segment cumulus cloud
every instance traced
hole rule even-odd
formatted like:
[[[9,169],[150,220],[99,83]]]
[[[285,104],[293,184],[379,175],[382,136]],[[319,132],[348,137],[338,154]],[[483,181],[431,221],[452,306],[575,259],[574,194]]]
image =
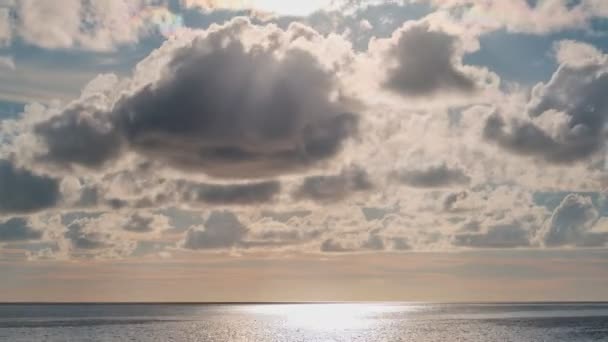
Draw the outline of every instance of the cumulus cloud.
[[[120,45],[138,42],[141,34],[145,33],[145,26],[146,18],[142,17],[146,7],[155,1],[143,0],[102,0],[96,1],[74,0],[58,0],[50,2],[43,0],[23,0],[17,2],[16,14],[17,12],[16,31],[25,42],[48,49],[73,48],[101,51],[113,50]]]
[[[577,5],[565,0],[542,0],[536,1],[520,0],[498,1],[460,0],[428,0],[439,7],[452,10],[452,15],[465,27],[482,32],[488,32],[500,29],[505,29],[512,32],[517,32],[539,34],[545,34],[570,29],[579,29],[588,27],[590,19],[599,15],[596,8],[592,4],[593,0],[580,1]]]
[[[373,185],[369,178],[368,173],[364,170],[358,167],[351,167],[343,170],[340,174],[336,175],[315,176],[307,177],[294,194],[296,198],[310,199],[316,201],[334,201],[346,198],[351,194],[372,189]]]
[[[17,241],[38,240],[42,237],[42,232],[34,229],[30,226],[28,221],[24,218],[12,218],[0,223],[0,242],[13,242]]]
[[[187,233],[183,244],[184,248],[194,250],[217,249],[221,249],[234,247],[240,244],[249,231],[239,220],[234,213],[226,211],[213,211],[203,226],[190,228]]]
[[[424,169],[401,170],[394,173],[393,176],[396,180],[406,185],[414,187],[425,188],[450,187],[450,186],[467,185],[470,183],[471,179],[462,169],[448,166],[446,163],[436,165],[432,165]]]
[[[110,212],[88,213],[84,212],[82,213],[72,213],[69,215],[63,215],[61,221],[63,242],[61,245],[61,252],[73,258],[123,258],[131,255],[137,245],[137,241],[124,234],[126,228],[137,220],[133,214],[125,217],[119,214]],[[152,215],[142,213],[138,216],[149,217]],[[53,226],[53,222],[48,222],[47,226]],[[154,222],[149,224],[154,225],[157,221],[155,216]],[[135,231],[129,231],[132,233],[142,233]],[[159,225],[159,229],[164,228]]]
[[[82,105],[76,105],[38,126],[37,132],[49,147],[44,159],[60,164],[78,164],[90,167],[97,167],[117,157],[123,143],[141,155],[164,162],[176,168],[203,172],[212,176],[226,178],[244,178],[267,177],[306,168],[336,155],[345,140],[355,133],[358,120],[340,96],[340,87],[334,74],[320,63],[316,57],[303,49],[281,45],[276,35],[287,34],[283,31],[254,27],[247,21],[237,18],[225,26],[213,29],[174,52],[159,81],[144,87],[130,96],[124,97],[108,112]],[[258,43],[248,45],[243,41],[247,35],[257,35]]]
[[[59,185],[57,180],[49,177],[37,175],[29,171],[18,168],[9,161],[0,159],[0,213],[27,213],[49,208],[57,205],[60,199]]]
[[[55,116],[46,121],[36,124],[35,133],[44,143],[46,150],[39,158],[42,162],[48,162],[68,168],[77,165],[93,168],[101,167],[110,160],[118,156],[121,150],[123,138],[107,120],[107,114],[94,107],[78,104],[63,111],[61,115]]]
[[[387,78],[384,84],[386,88],[403,95],[410,96],[422,96],[431,95],[437,92],[452,92],[468,94],[474,91],[476,86],[475,79],[461,69],[458,37],[449,34],[441,31],[434,31],[427,23],[419,23],[415,24],[407,24],[399,31],[393,34],[394,44],[388,51],[388,63],[393,66],[388,69]]]
[[[485,138],[514,153],[536,157],[552,163],[570,163],[587,159],[603,149],[606,132],[605,128],[608,115],[608,102],[605,95],[605,90],[608,86],[608,58],[604,55],[597,55],[593,50],[579,51],[575,57],[572,52],[564,52],[565,48],[572,49],[572,44],[568,43],[560,48],[558,55],[562,63],[549,82],[538,84],[533,90],[527,110],[528,119],[513,119],[508,123],[498,114],[491,115],[487,120],[484,130]]]
[[[575,194],[569,194],[554,211],[543,232],[542,238],[545,245],[551,247],[593,244],[593,237],[602,238],[600,235],[595,236],[591,231],[592,227],[599,220],[599,213],[589,197],[586,197]],[[606,235],[601,239],[600,246],[606,242]]]

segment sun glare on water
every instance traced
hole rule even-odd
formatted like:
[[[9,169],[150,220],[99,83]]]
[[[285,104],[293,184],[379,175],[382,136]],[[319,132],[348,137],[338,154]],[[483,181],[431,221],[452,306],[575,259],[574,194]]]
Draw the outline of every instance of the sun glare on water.
[[[284,321],[287,326],[294,328],[310,330],[349,330],[368,329],[378,322],[377,317],[381,314],[400,310],[403,311],[403,307],[399,308],[389,305],[373,304],[286,304],[280,305],[262,305],[249,308],[253,313],[273,316]]]

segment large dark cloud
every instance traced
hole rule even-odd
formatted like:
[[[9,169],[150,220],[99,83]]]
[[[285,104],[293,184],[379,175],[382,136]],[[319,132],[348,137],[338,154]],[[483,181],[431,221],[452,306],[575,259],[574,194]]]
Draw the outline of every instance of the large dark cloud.
[[[600,234],[595,234],[590,231],[599,218],[599,214],[590,198],[574,194],[570,194],[564,198],[561,204],[555,209],[551,218],[548,223],[544,233],[543,240],[546,246],[553,247],[572,245],[583,246],[596,244],[593,240],[602,241],[598,244],[604,245],[608,236],[603,236]]]
[[[52,207],[58,203],[60,195],[58,181],[52,178],[36,175],[27,170],[17,168],[9,161],[0,159],[0,213],[28,213]]]
[[[602,60],[601,64],[596,62],[584,65],[561,65],[548,83],[539,85],[534,88],[527,113],[531,120],[513,120],[508,123],[496,113],[487,119],[484,131],[485,138],[514,153],[536,157],[552,163],[569,163],[583,160],[595,154],[603,148],[606,135],[605,127],[608,116],[608,98],[605,93],[608,88],[608,65]],[[541,127],[538,123],[532,120],[542,116],[554,123],[551,129]]]
[[[311,199],[317,201],[333,201],[342,199],[353,193],[363,191],[370,190],[373,186],[366,171],[358,167],[344,169],[339,175],[317,176],[307,177],[294,194],[296,198],[300,198]]]
[[[46,143],[49,151],[41,158],[63,165],[77,164],[95,168],[116,157],[124,144],[139,153],[177,168],[202,172],[220,178],[251,178],[272,176],[309,167],[338,153],[344,141],[356,131],[358,119],[348,108],[339,94],[339,86],[333,72],[326,70],[311,53],[297,48],[289,48],[279,57],[276,49],[279,40],[272,36],[265,37],[269,46],[256,45],[247,48],[241,40],[241,32],[250,24],[238,19],[227,26],[196,39],[190,44],[174,52],[159,81],[121,99],[109,113],[91,110],[85,105],[74,106],[60,115],[38,125],[36,132]]]
[[[186,235],[183,248],[195,250],[214,249],[228,248],[240,245],[247,234],[248,230],[238,219],[234,213],[225,211],[214,211],[208,218],[203,227],[196,227],[189,229]]]
[[[68,108],[60,115],[39,124],[35,127],[35,132],[45,143],[47,150],[40,158],[40,160],[50,162],[60,166],[69,167],[73,165],[80,165],[92,168],[97,168],[102,166],[108,161],[118,156],[124,140],[109,120],[109,114],[85,103],[80,103]]]
[[[42,236],[42,232],[36,230],[31,227],[26,219],[22,218],[12,218],[4,222],[0,223],[0,242],[13,242],[18,241],[39,240]]]
[[[269,181],[260,183],[242,184],[216,185],[208,184],[193,184],[186,182],[181,186],[184,200],[198,202],[202,202],[215,205],[245,205],[262,203],[271,201],[280,191],[281,187],[279,182],[273,181]]]
[[[415,170],[403,170],[396,172],[393,176],[400,182],[406,185],[414,187],[427,188],[445,187],[470,184],[471,179],[462,169],[450,167],[446,164],[439,164],[441,165],[429,166],[428,168]]]
[[[475,90],[475,81],[457,67],[457,48],[458,40],[455,36],[439,31],[432,31],[428,24],[409,25],[401,31],[396,43],[389,51],[389,59],[396,65],[388,70],[388,77],[383,85],[387,88],[402,95],[413,96],[420,96],[431,95],[439,91],[469,93]]]

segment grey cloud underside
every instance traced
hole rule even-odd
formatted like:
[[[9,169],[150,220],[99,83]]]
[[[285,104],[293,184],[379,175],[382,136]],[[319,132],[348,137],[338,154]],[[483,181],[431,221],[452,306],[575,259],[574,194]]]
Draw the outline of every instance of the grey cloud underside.
[[[203,227],[198,227],[190,228],[186,234],[184,244],[184,248],[194,250],[216,249],[229,248],[234,247],[242,243],[249,230],[242,224],[234,213],[223,211],[225,212],[214,211],[206,221]]]
[[[74,165],[79,165],[91,168],[97,168],[102,166],[107,162],[119,156],[123,145],[123,139],[112,123],[108,121],[110,114],[85,103],[81,103],[72,106],[65,110],[61,115],[53,117],[47,121],[36,125],[34,131],[45,143],[47,150],[39,159],[44,162],[48,162],[68,168]]]
[[[530,241],[531,237],[529,231],[518,226],[516,222],[513,224],[507,224],[497,225],[489,227],[488,231],[483,233],[467,233],[457,234],[451,242],[456,246],[478,248],[507,248],[526,247],[530,246]]]
[[[0,159],[0,213],[28,213],[52,207],[58,203],[60,197],[58,180],[52,178],[36,175],[29,171],[17,168],[9,161]]]
[[[374,187],[366,171],[358,167],[344,169],[339,175],[331,175],[307,177],[293,195],[297,198],[310,199],[316,201],[333,201],[342,199],[353,193],[370,190]]]
[[[425,24],[408,27],[402,32],[396,44],[389,51],[388,59],[394,61],[397,65],[389,69],[387,78],[384,84],[386,88],[400,94],[410,96],[422,96],[431,95],[439,91],[465,93],[472,93],[475,89],[475,81],[456,66],[456,50],[458,41],[456,37],[443,32],[433,31]]]
[[[207,184],[196,184],[185,182],[180,185],[183,200],[190,202],[201,202],[214,205],[250,205],[272,201],[279,193],[281,189],[280,183],[276,181],[268,181],[259,183],[243,184],[217,185]]]
[[[343,246],[340,242],[336,241],[333,239],[327,239],[322,243],[320,248],[321,252],[337,253],[338,252],[352,252],[353,250]]]
[[[535,87],[528,109],[528,115],[532,118],[537,118],[544,115],[555,116],[558,111],[567,115],[567,122],[551,131],[544,129],[532,121],[512,121],[508,125],[501,116],[494,114],[487,119],[484,131],[484,137],[488,140],[511,152],[518,154],[537,157],[551,163],[571,163],[587,159],[603,149],[606,136],[606,124],[608,116],[608,98],[605,93],[608,88],[608,65],[604,63],[579,66],[562,65],[556,72],[549,83]]]
[[[608,241],[608,233],[595,233],[591,231],[592,227],[596,223],[600,216],[590,198],[574,194],[570,194],[564,198],[562,202],[555,210],[547,225],[543,238],[545,245],[549,247],[568,246],[573,246],[596,247],[605,245]]]
[[[463,185],[468,185],[472,179],[461,169],[451,167],[445,164],[440,165],[430,166],[426,169],[410,170],[403,170],[395,172],[393,176],[396,180],[405,185],[422,188],[430,188],[445,187]]]
[[[75,164],[90,167],[98,167],[118,156],[125,146],[153,159],[165,162],[176,168],[200,172],[220,178],[245,178],[268,177],[307,168],[338,153],[344,141],[356,132],[359,118],[337,99],[333,99],[339,91],[337,81],[331,72],[324,70],[316,58],[304,50],[289,49],[283,58],[276,57],[274,49],[257,46],[247,50],[231,28],[229,27],[195,40],[188,46],[176,51],[159,82],[145,87],[133,95],[122,98],[111,112],[96,111],[80,104],[37,126],[36,132],[48,146],[48,152],[41,158],[63,165]]]
[[[18,241],[39,240],[42,236],[42,232],[34,229],[30,226],[27,220],[23,218],[12,218],[4,222],[0,223],[0,242],[13,242]]]
[[[89,232],[84,230],[84,223],[77,221],[67,226],[67,230],[64,234],[64,237],[70,241],[72,247],[77,250],[93,250],[106,248],[111,246],[107,242],[108,239],[105,237],[103,233],[97,232]]]
[[[443,209],[446,211],[451,211],[455,209],[456,204],[460,201],[465,199],[468,197],[468,193],[465,191],[461,191],[463,192],[457,192],[448,194],[444,199],[443,202]]]
[[[146,217],[138,214],[133,214],[129,219],[129,220],[123,229],[127,231],[139,233],[144,233],[153,231],[155,229],[152,225],[154,220],[150,217]]]

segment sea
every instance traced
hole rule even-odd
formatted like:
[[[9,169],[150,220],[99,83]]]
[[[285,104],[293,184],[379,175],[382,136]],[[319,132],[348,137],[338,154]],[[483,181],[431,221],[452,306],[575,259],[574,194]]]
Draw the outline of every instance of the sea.
[[[250,341],[254,342],[275,341],[444,341],[557,342],[608,341],[608,303],[516,303],[488,304],[374,303],[293,303],[289,304],[58,304],[0,305],[0,341],[79,341]]]

